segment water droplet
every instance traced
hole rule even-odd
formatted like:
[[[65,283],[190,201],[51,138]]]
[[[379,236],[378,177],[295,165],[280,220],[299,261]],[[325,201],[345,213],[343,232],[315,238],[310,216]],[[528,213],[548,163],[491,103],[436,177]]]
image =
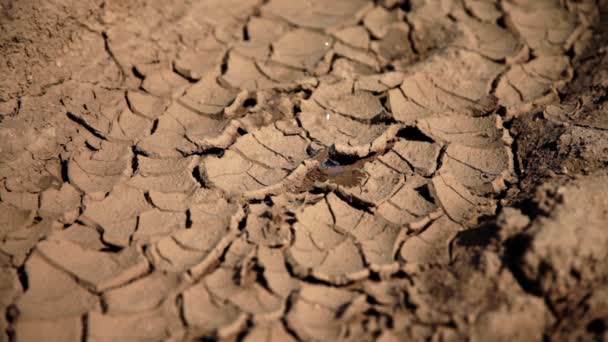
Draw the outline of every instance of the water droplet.
[[[324,44],[327,48],[328,47],[330,46],[330,42],[329,41],[325,41]]]
[[[326,112],[325,117],[327,121],[330,120],[331,114],[332,113]]]

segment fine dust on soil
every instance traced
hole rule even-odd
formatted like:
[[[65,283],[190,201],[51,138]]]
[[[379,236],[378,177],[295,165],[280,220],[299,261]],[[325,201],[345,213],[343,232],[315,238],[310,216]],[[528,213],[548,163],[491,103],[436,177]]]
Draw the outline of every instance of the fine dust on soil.
[[[0,4],[0,233],[0,341],[154,340],[301,341],[497,340],[504,341],[561,340],[608,340],[608,51],[607,3],[593,0],[204,0],[200,1],[2,0]]]

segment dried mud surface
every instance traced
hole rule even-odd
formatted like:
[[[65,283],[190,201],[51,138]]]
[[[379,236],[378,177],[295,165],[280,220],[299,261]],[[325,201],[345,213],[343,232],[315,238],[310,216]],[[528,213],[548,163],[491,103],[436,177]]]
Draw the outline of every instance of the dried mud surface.
[[[141,341],[211,339],[240,341],[559,340],[608,340],[608,35],[607,4],[591,0],[331,0],[77,1],[0,0],[0,318],[1,341]]]

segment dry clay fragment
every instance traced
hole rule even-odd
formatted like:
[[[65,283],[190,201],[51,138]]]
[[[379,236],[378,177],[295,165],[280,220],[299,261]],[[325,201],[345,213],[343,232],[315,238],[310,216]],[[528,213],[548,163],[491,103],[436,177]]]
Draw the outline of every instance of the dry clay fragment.
[[[416,125],[424,134],[433,138],[434,140],[446,143],[457,143],[465,146],[487,148],[493,146],[502,146],[510,143],[511,139],[506,129],[504,129],[501,118],[497,115],[491,115],[483,117],[473,117],[462,115],[449,115],[447,116],[434,116],[418,120]]]
[[[389,199],[378,206],[377,213],[390,222],[399,225],[406,225],[413,230],[419,230],[427,224],[438,215],[438,209],[436,204],[431,202],[422,195],[423,191],[427,191],[427,185],[423,179],[408,179]]]
[[[258,67],[256,61],[242,56],[240,54],[230,51],[227,63],[227,71],[222,75],[222,79],[232,87],[238,89],[243,89],[251,91],[273,88],[276,84],[263,74]]]
[[[271,0],[264,9],[277,16],[281,17],[295,25],[317,29],[322,29],[334,26],[343,26],[347,24],[354,24],[357,20],[358,14],[368,7],[368,2],[364,0],[341,1],[321,0],[306,0],[295,2],[288,0]]]
[[[284,306],[282,298],[270,292],[265,288],[253,279],[241,279],[239,284],[235,284],[236,272],[231,268],[220,268],[205,277],[204,281],[211,294],[223,302],[230,303],[237,307],[242,312],[252,314],[256,320],[266,320],[280,318],[284,310]],[[247,273],[244,273],[244,277],[247,278]],[[250,269],[246,271],[252,272]]]
[[[58,341],[74,342],[82,340],[82,333],[83,329],[82,324],[82,318],[79,316],[73,316],[60,319],[53,318],[46,320],[28,320],[22,319],[18,320],[14,327],[14,336],[17,341]]]
[[[564,56],[541,56],[525,64],[513,66],[500,80],[496,89],[496,94],[500,104],[506,107],[509,112],[516,114],[529,110],[532,106],[546,104],[558,100],[556,89],[571,79],[573,71],[570,66],[568,57]]]
[[[338,31],[334,33],[335,37],[339,40],[347,44],[356,48],[367,50],[369,46],[370,40],[369,35],[367,31],[364,27],[360,26],[349,26]]]
[[[192,175],[192,170],[198,161],[198,157],[192,157],[176,159],[154,159],[138,156],[138,173],[129,180],[127,184],[134,187],[145,191],[168,192],[189,192],[199,185]]]
[[[188,85],[188,81],[172,71],[168,69],[163,68],[161,69],[155,70],[147,74],[141,86],[145,91],[157,97],[170,98],[183,92]]]
[[[334,112],[359,120],[370,120],[379,115],[383,109],[379,99],[370,92],[358,90],[352,92],[353,84],[351,81],[344,81],[332,84],[322,84],[313,94],[313,99],[323,107]]]
[[[129,104],[132,111],[136,114],[153,120],[160,116],[170,104],[169,100],[151,95],[144,92],[129,91],[127,94],[127,100]]]
[[[450,260],[450,256],[449,247],[450,243],[463,228],[462,226],[452,221],[444,215],[436,220],[420,234],[414,236],[408,237],[401,247],[400,254],[401,258],[407,263],[424,264],[448,264]]]
[[[125,249],[120,252],[115,254],[88,249],[72,242],[61,240],[48,240],[40,242],[37,246],[37,250],[46,258],[86,284],[96,291],[102,291],[109,288],[121,285],[147,272],[149,267],[148,262],[141,252],[138,247],[132,247]]]
[[[185,230],[179,230],[157,241],[148,248],[147,254],[156,268],[173,272],[180,272],[201,265],[210,264],[218,260],[224,248],[233,238],[235,232],[231,226],[233,220],[238,219],[238,215],[235,214],[235,206],[228,203],[224,200],[202,204],[191,209],[192,228]]]
[[[354,208],[333,194],[329,194],[327,198],[307,207],[295,214],[298,221],[295,226],[295,241],[288,251],[289,261],[299,273],[308,274],[323,280],[336,283],[341,283],[358,279],[367,275],[366,265],[376,268],[386,267],[394,262],[394,250],[400,229],[368,213]]]
[[[23,228],[28,224],[31,223],[35,215],[35,211],[31,210],[18,209],[12,206],[8,205],[3,202],[0,202],[0,211],[2,214],[0,217],[0,237],[4,240],[5,235],[13,231]]]
[[[152,208],[146,200],[143,191],[122,184],[115,187],[112,191],[109,196],[100,201],[95,201],[91,200],[85,201],[85,209],[82,215],[84,220],[100,226],[104,231],[104,240],[114,243],[115,242],[121,246],[125,246],[136,225],[129,224],[130,221],[134,221],[139,214]]]
[[[232,304],[217,300],[212,296],[204,282],[200,282],[183,292],[184,307],[183,311],[184,318],[186,322],[203,336],[213,336],[226,337],[233,334],[242,328],[246,322],[246,315]]]
[[[495,200],[479,197],[473,194],[466,188],[452,175],[448,173],[443,173],[433,177],[432,183],[435,195],[439,203],[446,213],[449,218],[464,225],[475,225],[480,217],[484,215],[494,215],[496,208],[496,204]]]
[[[243,342],[269,342],[276,341],[295,342],[297,341],[287,330],[283,324],[279,321],[274,321],[270,323],[257,323],[254,327],[249,330],[247,334],[243,340]]]
[[[458,37],[454,43],[457,46],[461,46],[464,48],[473,50],[492,60],[499,61],[504,60],[508,63],[514,62],[526,57],[526,51],[523,46],[512,33],[494,24],[481,22],[471,19],[463,20],[462,26],[464,34]]]
[[[276,184],[282,180],[297,167],[299,163],[308,158],[306,153],[307,141],[299,135],[285,135],[274,126],[269,126],[240,137],[222,157],[207,157],[202,163],[209,181],[223,190],[232,193],[239,193],[256,190]],[[225,171],[228,166],[232,170],[229,172]]]
[[[103,314],[99,312],[90,312],[88,316],[88,337],[94,340],[120,340],[124,341],[143,340],[164,340],[168,339],[172,320],[178,317],[168,317],[162,309],[140,313],[132,313],[127,315]]]
[[[17,299],[16,305],[20,314],[20,320],[47,320],[74,317],[79,317],[84,313],[98,307],[99,303],[97,297],[83,288],[74,280],[72,276],[53,266],[36,251],[30,257],[25,264],[25,270],[28,277],[28,281],[29,287],[21,297]],[[92,265],[92,267],[97,267],[97,265]]]
[[[81,195],[73,186],[68,183],[64,183],[60,189],[56,189],[50,188],[44,191],[40,196],[40,204],[39,215],[44,217],[48,216],[53,217],[59,217],[64,223],[71,223],[78,217],[81,199]]]
[[[186,228],[187,216],[185,211],[180,213],[176,212],[167,212],[156,209],[144,212],[139,216],[138,227],[132,237],[132,241],[142,241],[146,242],[155,240],[167,235],[179,229]]]
[[[574,41],[581,32],[582,26],[578,21],[575,13],[567,10],[557,1],[506,1],[503,6],[508,16],[509,23],[533,50],[536,54],[543,55],[558,55],[568,50]]]
[[[424,141],[399,140],[394,145],[392,149],[395,153],[410,164],[414,171],[424,176],[431,176],[436,171],[438,159],[442,148],[437,144]]]
[[[306,29],[295,29],[284,34],[280,39],[273,43],[273,53],[270,59],[290,67],[311,71],[331,47],[333,40],[331,37]]]
[[[343,289],[320,285],[305,285],[298,293],[291,309],[287,314],[287,325],[297,334],[300,339],[307,340],[326,341],[339,340],[343,330],[343,322],[341,314],[350,308],[361,305],[363,295]]]
[[[430,114],[449,112],[467,114],[474,114],[485,113],[493,108],[494,102],[490,94],[493,80],[500,74],[504,67],[485,58],[474,52],[450,49],[444,53],[431,57],[414,72],[406,77],[401,86],[402,94],[394,92],[395,99],[391,98],[391,109],[395,118],[400,121],[409,122]]]
[[[179,102],[188,108],[202,114],[217,115],[236,98],[237,92],[231,89],[228,89],[219,85],[217,81],[217,74],[209,74],[188,89],[183,96],[179,98]]]
[[[108,193],[129,171],[128,167],[132,156],[126,145],[124,145],[102,142],[100,150],[96,152],[83,151],[68,162],[68,176],[71,184],[84,192],[89,194],[98,193]]]
[[[151,311],[160,306],[170,293],[178,284],[178,276],[171,274],[164,274],[160,272],[155,272],[126,285],[107,291],[102,295],[107,308],[107,312],[111,314],[133,313]]]
[[[446,149],[441,171],[450,173],[453,176],[462,184],[474,191],[485,193],[490,192],[498,193],[506,187],[505,181],[513,181],[514,177],[513,155],[510,147],[482,148],[470,147],[458,144],[450,144]]]

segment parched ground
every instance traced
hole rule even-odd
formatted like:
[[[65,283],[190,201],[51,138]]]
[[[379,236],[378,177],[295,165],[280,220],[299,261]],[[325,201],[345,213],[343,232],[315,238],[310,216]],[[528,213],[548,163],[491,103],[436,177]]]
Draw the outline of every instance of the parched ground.
[[[208,0],[191,1],[133,0],[0,0],[0,341],[171,341],[216,339],[230,341],[460,341],[608,340],[608,17],[606,2],[590,0]]]

